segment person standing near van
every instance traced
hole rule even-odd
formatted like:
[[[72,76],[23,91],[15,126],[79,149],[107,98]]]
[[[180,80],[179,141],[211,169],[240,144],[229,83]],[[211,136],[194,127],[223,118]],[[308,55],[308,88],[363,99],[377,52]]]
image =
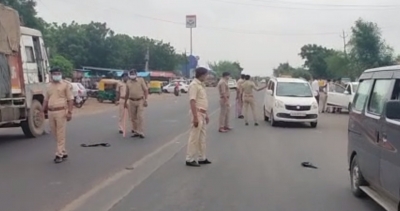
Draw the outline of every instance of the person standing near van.
[[[146,83],[143,78],[137,77],[136,69],[129,72],[129,79],[127,82],[127,88],[124,105],[128,109],[132,124],[132,130],[133,134],[132,137],[136,137],[145,138],[144,134],[143,125],[143,119],[144,121],[143,113],[144,107],[148,106],[147,100],[148,96],[148,89]]]
[[[236,114],[239,119],[243,119],[244,117],[242,113],[243,106],[242,91],[242,85],[245,80],[245,75],[243,74],[241,74],[241,78],[237,81],[237,86],[236,90],[237,94],[236,99]]]
[[[327,105],[328,94],[329,86],[329,81],[330,81],[329,79],[327,83],[327,81],[325,81],[325,85],[322,87],[322,91],[320,93],[320,100],[321,102],[320,111],[318,112],[323,113],[328,109],[326,109]]]
[[[312,87],[313,92],[316,100],[317,100],[318,106],[319,104],[319,98],[320,98],[319,94],[320,90],[319,83],[317,79],[314,79],[311,85]]]
[[[219,127],[219,132],[220,132],[224,133],[232,129],[229,126],[229,117],[230,107],[229,102],[230,92],[228,84],[229,76],[230,78],[230,73],[228,72],[224,72],[217,86],[219,92],[220,98],[220,106]]]
[[[208,71],[206,68],[200,67],[195,69],[195,79],[190,83],[188,93],[190,102],[191,120],[192,122],[190,130],[188,143],[187,147],[186,164],[187,166],[198,167],[202,164],[212,164],[206,157],[206,126],[209,122],[208,111],[208,101],[205,87],[204,82],[206,79]]]
[[[122,134],[125,129],[124,127],[125,123],[124,123],[127,110],[125,107],[125,103],[127,88],[128,75],[127,73],[123,73],[121,77],[121,82],[117,84],[116,101],[116,103],[119,107],[119,122],[118,120],[119,133]]]
[[[56,139],[57,143],[56,153],[54,161],[56,163],[60,163],[64,161],[68,158],[68,155],[65,148],[66,136],[66,122],[72,120],[72,115],[73,103],[74,97],[72,91],[72,85],[68,82],[62,79],[62,73],[60,68],[54,68],[50,70],[51,76],[51,81],[47,88],[46,94],[43,106],[43,117],[45,111],[48,111],[49,122],[51,130],[54,135]]]
[[[250,107],[252,113],[255,126],[258,126],[258,123],[255,110],[255,102],[253,92],[253,90],[258,91],[260,91],[266,88],[267,86],[268,85],[263,86],[265,87],[257,88],[254,82],[250,80],[250,75],[246,75],[245,77],[245,81],[242,85],[243,98],[244,108],[244,114],[245,124],[247,127],[248,123],[248,108]]]

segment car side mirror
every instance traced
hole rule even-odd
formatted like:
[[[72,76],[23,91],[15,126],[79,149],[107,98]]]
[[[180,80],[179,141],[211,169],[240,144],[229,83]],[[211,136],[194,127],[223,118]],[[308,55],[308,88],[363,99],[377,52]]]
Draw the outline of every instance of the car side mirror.
[[[386,103],[386,110],[385,114],[386,118],[391,119],[400,119],[400,101],[398,100],[391,100]]]
[[[344,90],[344,94],[349,95],[350,93],[346,90],[345,92]]]
[[[266,90],[267,94],[272,96],[273,94],[272,90],[267,90],[267,92]]]

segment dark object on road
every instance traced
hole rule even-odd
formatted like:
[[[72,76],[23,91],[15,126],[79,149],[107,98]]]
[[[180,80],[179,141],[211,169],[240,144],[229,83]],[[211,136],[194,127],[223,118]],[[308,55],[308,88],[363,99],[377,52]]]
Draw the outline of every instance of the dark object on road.
[[[96,147],[100,146],[104,147],[108,147],[112,146],[108,143],[100,143],[98,144],[81,144],[81,147]]]
[[[318,167],[314,166],[312,163],[308,162],[303,162],[300,164],[304,167],[309,168],[318,169]]]
[[[129,170],[134,170],[134,167],[127,167],[124,169]]]

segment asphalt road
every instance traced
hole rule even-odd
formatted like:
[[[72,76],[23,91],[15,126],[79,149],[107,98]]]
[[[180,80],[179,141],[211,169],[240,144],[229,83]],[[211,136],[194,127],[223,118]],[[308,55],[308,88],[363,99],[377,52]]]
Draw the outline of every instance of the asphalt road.
[[[68,204],[64,210],[95,211],[105,210],[120,211],[285,211],[383,211],[374,201],[356,199],[350,193],[346,151],[347,145],[347,115],[328,114],[322,115],[317,129],[312,129],[304,125],[287,125],[283,127],[273,128],[262,121],[260,112],[260,126],[245,126],[243,120],[231,119],[234,130],[226,134],[217,133],[218,107],[218,99],[214,90],[210,91],[210,112],[212,116],[208,131],[208,156],[214,163],[197,169],[184,166],[185,146],[189,121],[187,101],[187,96],[169,98],[161,102],[151,103],[146,112],[146,139],[142,140],[122,137],[116,131],[116,111],[109,111],[98,115],[78,117],[68,126],[68,149],[71,157],[67,162],[57,165],[52,162],[55,143],[49,135],[39,139],[24,139],[16,135],[0,136],[1,171],[0,190],[0,200],[1,210],[24,211],[48,211],[58,210]],[[81,148],[80,143],[98,143],[105,142],[112,144],[111,148]],[[312,162],[319,169],[305,169],[299,164],[304,161]],[[263,97],[259,95],[259,105]],[[18,129],[12,134],[20,134]]]
[[[76,117],[67,126],[67,149],[70,157],[67,162],[60,164],[54,164],[55,141],[50,134],[36,139],[25,139],[20,128],[0,130],[0,211],[52,211],[60,209],[70,202],[99,184],[103,180],[147,155],[188,129],[189,117],[188,96],[184,94],[179,97],[172,96],[161,101],[151,101],[145,112],[145,127],[146,139],[140,139],[128,137],[124,138],[118,133],[117,124],[117,110],[113,109],[99,114]],[[213,88],[209,93],[211,99],[216,99],[210,101],[210,112],[218,109],[216,93]],[[110,143],[111,147],[82,148],[81,143],[104,143]],[[126,123],[129,129],[130,123]]]

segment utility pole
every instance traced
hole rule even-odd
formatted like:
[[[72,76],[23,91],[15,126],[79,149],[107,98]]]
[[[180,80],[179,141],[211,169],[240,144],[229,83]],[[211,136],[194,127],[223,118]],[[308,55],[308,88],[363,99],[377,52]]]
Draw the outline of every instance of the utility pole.
[[[186,48],[184,52],[185,62],[185,72],[184,76],[190,78],[190,75],[188,69],[188,59],[186,50]]]
[[[145,57],[145,63],[146,61],[145,66],[145,71],[148,72],[149,70],[149,46],[147,46],[147,49]]]
[[[346,52],[347,43],[346,39],[348,36],[343,29],[342,34],[340,37],[344,40],[343,41],[344,53],[347,58],[347,50]]]

